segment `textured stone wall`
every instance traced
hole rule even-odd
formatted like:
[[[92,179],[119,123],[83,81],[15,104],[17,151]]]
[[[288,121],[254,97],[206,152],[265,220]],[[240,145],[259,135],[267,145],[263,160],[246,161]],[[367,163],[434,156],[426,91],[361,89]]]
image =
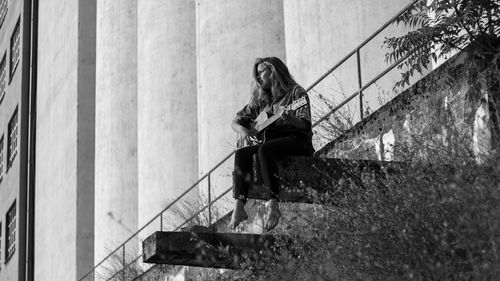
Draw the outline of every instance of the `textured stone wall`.
[[[390,160],[405,160],[406,154],[411,147],[419,147],[419,152],[413,155],[422,159],[432,160],[434,150],[441,149],[463,153],[472,153],[479,161],[491,148],[490,116],[488,102],[488,91],[485,86],[472,81],[466,53],[457,55],[382,107],[364,120],[358,123],[352,128],[317,152],[319,156],[357,159]]]

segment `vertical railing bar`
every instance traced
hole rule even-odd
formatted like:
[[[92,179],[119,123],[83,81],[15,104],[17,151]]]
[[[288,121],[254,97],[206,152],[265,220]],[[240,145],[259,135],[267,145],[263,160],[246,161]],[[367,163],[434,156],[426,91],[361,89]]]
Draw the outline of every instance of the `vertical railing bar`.
[[[123,245],[122,248],[122,267],[123,265],[122,275],[123,279],[121,280],[125,280],[125,269],[126,265],[125,250],[125,245]]]
[[[357,49],[356,53],[357,63],[358,81],[358,85],[360,89],[363,87],[362,81],[361,70],[361,64],[360,53],[360,49]],[[360,120],[363,120],[363,92],[361,91],[359,91],[359,95],[360,111]]]
[[[163,231],[163,210],[160,214],[160,231]]]
[[[207,178],[208,180],[208,202],[209,206],[208,211],[208,226],[212,225],[211,224],[212,219],[211,216],[211,173],[209,173]]]

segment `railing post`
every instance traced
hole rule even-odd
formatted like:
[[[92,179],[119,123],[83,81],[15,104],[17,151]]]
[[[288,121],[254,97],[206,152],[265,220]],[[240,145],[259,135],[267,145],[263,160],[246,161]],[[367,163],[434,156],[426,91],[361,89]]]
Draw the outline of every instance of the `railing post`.
[[[357,64],[358,82],[359,89],[360,89],[362,89],[363,85],[362,83],[361,70],[360,51],[360,49],[359,47],[356,51]],[[360,112],[360,120],[363,120],[363,92],[360,90],[359,93]]]
[[[126,278],[125,273],[126,262],[125,251],[125,243],[122,247],[122,267],[123,265],[122,273],[122,277],[124,281],[125,281],[125,276]]]
[[[163,231],[163,210],[160,214],[160,231]]]
[[[211,216],[211,183],[211,173],[209,173],[208,176],[208,205],[209,203],[208,212],[208,226],[210,227],[212,219]]]

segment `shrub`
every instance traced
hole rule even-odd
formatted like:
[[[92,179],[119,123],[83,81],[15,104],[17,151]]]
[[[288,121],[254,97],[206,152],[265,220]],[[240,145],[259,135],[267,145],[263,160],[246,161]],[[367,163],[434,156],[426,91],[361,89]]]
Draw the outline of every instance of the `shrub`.
[[[251,271],[245,276],[246,280],[493,280],[500,272],[500,261],[498,255],[500,239],[500,154],[491,155],[483,164],[478,164],[471,153],[467,153],[468,145],[454,145],[452,150],[442,147],[431,138],[422,136],[418,147],[407,147],[402,149],[410,161],[399,172],[398,176],[388,178],[382,188],[377,184],[373,175],[365,175],[362,180],[368,188],[362,189],[354,185],[340,198],[321,198],[319,202],[323,207],[309,214],[308,221],[303,227],[291,229],[289,234],[294,242],[293,247],[287,247],[277,258],[248,265]],[[424,148],[431,157],[425,160],[415,160],[415,153]]]

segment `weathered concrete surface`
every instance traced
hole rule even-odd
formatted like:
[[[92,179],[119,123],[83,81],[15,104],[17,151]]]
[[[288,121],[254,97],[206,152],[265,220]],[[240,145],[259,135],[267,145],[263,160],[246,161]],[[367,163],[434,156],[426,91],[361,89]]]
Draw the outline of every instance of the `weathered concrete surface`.
[[[206,267],[219,268],[240,268],[242,263],[247,259],[256,260],[266,256],[270,256],[276,251],[273,247],[276,240],[276,236],[270,235],[232,233],[193,232],[156,232],[143,241],[143,261],[147,263],[182,265]]]
[[[493,94],[483,85],[481,81],[470,76],[470,69],[464,64],[468,56],[464,53],[455,56],[375,112],[316,153],[317,156],[362,159],[404,161],[410,156],[431,161],[446,161],[447,155],[466,155],[473,152],[478,162],[492,150],[492,123],[490,119],[488,96]]]
[[[96,133],[95,186],[96,190],[95,203],[95,261],[100,261],[138,229],[137,154],[137,0],[116,1],[112,0],[97,1],[96,62]]]
[[[36,215],[35,236],[35,275],[38,280],[76,280],[93,267],[94,257],[94,204],[95,82],[95,56],[96,0],[68,0],[63,3],[52,1],[39,1],[39,34],[36,147],[36,186],[35,211]],[[62,267],[61,258],[65,259]]]
[[[139,225],[143,225],[189,187],[198,177],[198,133],[196,76],[196,21],[194,0],[138,0],[138,7],[138,109],[138,189]],[[164,224],[181,223],[173,218]],[[198,193],[194,191],[190,199],[196,199]]]
[[[205,173],[235,148],[235,133],[230,129],[230,124],[236,112],[242,108],[249,100],[252,80],[251,70],[257,57],[276,56],[285,61],[285,47],[283,13],[283,1],[251,0],[197,0],[196,10],[197,14],[197,50],[198,96],[199,160],[200,174]],[[231,174],[233,161],[228,161],[216,171],[211,179],[214,190],[212,198],[221,193],[231,185]],[[217,208],[228,211],[228,204],[219,204]],[[206,198],[207,190],[205,184],[200,191]]]

